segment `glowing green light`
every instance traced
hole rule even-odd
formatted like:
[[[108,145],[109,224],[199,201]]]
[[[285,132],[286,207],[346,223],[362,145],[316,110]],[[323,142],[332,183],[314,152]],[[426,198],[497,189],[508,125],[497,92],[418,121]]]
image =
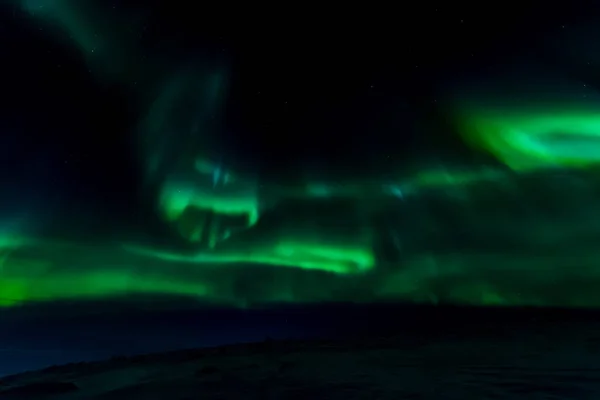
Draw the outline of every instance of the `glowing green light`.
[[[467,141],[491,153],[501,161],[515,170],[523,170],[550,167],[583,167],[600,163],[600,115],[596,112],[582,113],[556,111],[541,115],[511,116],[508,112],[495,114],[481,115],[476,114],[465,119],[462,124]]]

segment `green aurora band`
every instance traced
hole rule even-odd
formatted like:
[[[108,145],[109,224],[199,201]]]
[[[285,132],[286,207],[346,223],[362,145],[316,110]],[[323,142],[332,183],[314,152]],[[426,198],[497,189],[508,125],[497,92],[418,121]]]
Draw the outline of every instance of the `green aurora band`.
[[[485,83],[476,80],[445,93],[446,107],[457,130],[473,151],[491,154],[498,162],[469,168],[446,165],[423,166],[409,175],[399,166],[390,178],[322,180],[307,178],[305,182],[263,182],[249,171],[238,171],[219,154],[218,129],[208,121],[221,107],[226,96],[225,71],[201,69],[175,73],[161,90],[140,125],[140,158],[146,164],[144,181],[157,190],[152,195],[157,214],[174,238],[172,246],[160,246],[136,239],[97,242],[29,234],[19,229],[5,228],[0,243],[0,307],[11,307],[36,302],[134,297],[138,295],[183,296],[194,300],[241,306],[262,303],[342,301],[368,302],[372,301],[449,302],[486,305],[600,306],[600,277],[598,241],[600,237],[600,167],[600,94],[558,77],[543,81],[539,74],[486,76]],[[75,43],[99,69],[114,74],[122,63],[107,54],[129,54],[128,50],[106,41],[98,43],[69,1],[54,1],[55,9],[35,16],[58,24],[74,38]],[[166,131],[190,133],[175,141],[164,139]],[[39,4],[29,0],[26,10],[37,12]],[[176,102],[187,98],[183,112]]]

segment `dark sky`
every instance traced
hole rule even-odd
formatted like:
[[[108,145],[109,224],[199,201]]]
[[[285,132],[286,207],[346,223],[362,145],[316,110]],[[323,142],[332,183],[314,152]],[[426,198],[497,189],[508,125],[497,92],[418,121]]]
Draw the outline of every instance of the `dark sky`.
[[[376,159],[383,148],[395,147],[395,153],[410,157],[416,149],[434,143],[456,147],[448,129],[430,138],[413,137],[402,127],[421,121],[445,124],[434,99],[436,89],[444,83],[485,69],[490,65],[526,52],[537,38],[581,19],[584,6],[553,6],[546,2],[526,1],[514,9],[503,2],[453,5],[412,3],[392,12],[384,9],[350,10],[324,12],[301,8],[293,11],[258,10],[239,20],[216,8],[191,12],[188,3],[116,1],[114,10],[139,23],[131,24],[129,35],[138,36],[136,52],[160,67],[143,64],[142,69],[168,70],[199,56],[232,69],[224,135],[236,156],[267,171],[285,166],[291,169],[301,160],[341,166]],[[140,94],[163,76],[159,73],[133,75],[141,90],[98,78],[73,44],[51,33],[51,29],[10,6],[2,11],[2,33],[5,38],[2,76],[5,102],[2,112],[2,130],[13,148],[10,175],[15,179],[15,168],[31,175],[32,161],[48,157],[67,188],[90,198],[116,196],[106,200],[122,202],[129,197],[138,179],[131,132],[147,108]],[[406,108],[412,119],[406,121],[397,117],[399,108]],[[375,127],[385,127],[377,138],[369,134]]]
[[[0,34],[2,38],[2,106],[0,110],[0,168],[4,213],[34,196],[36,205],[55,206],[74,213],[104,215],[124,225],[144,216],[139,165],[132,133],[149,106],[148,97],[167,72],[198,58],[229,68],[232,77],[221,135],[241,164],[278,177],[293,173],[302,162],[341,170],[377,161],[392,148],[396,157],[409,160],[429,148],[460,155],[465,152],[446,123],[443,110],[437,105],[436,94],[440,87],[510,59],[528,54],[534,42],[584,20],[592,7],[581,2],[522,1],[518,6],[503,2],[415,2],[393,6],[397,9],[348,9],[346,5],[326,10],[297,7],[242,10],[226,3],[221,10],[198,7],[190,2],[113,1],[112,12],[130,22],[124,35],[135,40],[135,57],[126,82],[101,77],[68,39],[53,34],[51,29],[21,11],[14,3],[0,7]],[[97,333],[79,323],[34,322],[0,310],[11,330],[0,329],[0,359],[6,354],[24,361],[11,370],[0,367],[0,374],[54,363],[113,355],[139,339],[140,330],[126,330],[123,321],[92,319],[107,332]],[[193,346],[274,336],[315,335],[331,310],[295,318],[293,324],[278,312],[247,316],[217,309],[209,318],[183,312],[175,317],[161,314],[139,316],[141,328],[157,324],[174,328],[167,332],[153,331],[138,351],[161,350],[183,343]],[[442,128],[429,136],[415,136],[409,126],[424,125]],[[55,327],[42,343],[33,338],[51,325]],[[198,319],[211,326],[208,334],[204,327],[186,325]],[[102,2],[80,2],[92,8]],[[104,229],[124,229],[116,224]],[[342,327],[354,318],[349,314]],[[398,109],[404,110],[404,117],[398,117]],[[234,330],[242,333],[223,335]]]

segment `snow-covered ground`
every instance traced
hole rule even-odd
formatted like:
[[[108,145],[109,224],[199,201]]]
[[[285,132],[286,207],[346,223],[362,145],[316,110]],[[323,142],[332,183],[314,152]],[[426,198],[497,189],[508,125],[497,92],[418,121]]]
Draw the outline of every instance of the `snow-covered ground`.
[[[481,335],[442,335],[438,338],[397,336],[384,338],[366,337],[333,341],[277,341],[148,355],[84,364],[72,364],[0,379],[0,399],[145,399],[306,399],[529,399],[600,399],[600,334],[596,328],[584,332],[580,328],[548,330]]]

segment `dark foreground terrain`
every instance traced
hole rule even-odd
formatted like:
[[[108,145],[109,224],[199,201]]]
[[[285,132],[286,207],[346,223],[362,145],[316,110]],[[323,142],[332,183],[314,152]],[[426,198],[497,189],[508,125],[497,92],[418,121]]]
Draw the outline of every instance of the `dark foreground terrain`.
[[[405,333],[389,335],[360,333],[335,339],[281,341],[268,340],[258,343],[111,359],[103,362],[71,364],[7,377],[0,379],[0,399],[170,399],[345,399],[600,399],[600,321],[595,313],[556,313],[520,312],[518,318],[506,311],[487,310],[461,314],[455,326],[451,324],[452,316],[439,316],[440,323],[428,322],[419,327],[410,326],[408,318]],[[359,330],[361,321],[355,321]]]

